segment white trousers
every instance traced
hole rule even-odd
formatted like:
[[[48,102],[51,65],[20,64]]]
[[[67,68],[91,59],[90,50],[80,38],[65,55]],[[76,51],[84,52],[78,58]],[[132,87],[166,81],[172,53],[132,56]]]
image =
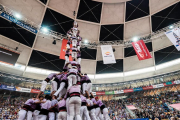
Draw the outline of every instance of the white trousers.
[[[65,66],[68,62],[69,64],[69,57],[67,56],[65,56]]]
[[[76,39],[72,39],[72,46],[75,47],[77,46],[77,40]]]
[[[108,114],[108,109],[106,108],[104,108],[103,111],[104,120],[110,120],[110,118]]]
[[[51,92],[56,91],[57,91],[57,82],[56,81],[52,81],[51,86]]]
[[[47,85],[47,82],[46,81],[42,81],[41,87],[40,91],[44,92]]]
[[[40,112],[41,111],[35,110],[33,113],[33,120],[38,120],[38,116]]]
[[[92,92],[92,83],[88,83],[87,86],[87,90],[89,94]]]
[[[84,95],[86,90],[87,92],[87,83],[83,83],[82,87],[83,93]]]
[[[93,110],[89,111],[89,113],[91,120],[97,120],[96,117],[95,113],[95,109],[91,109]]]
[[[70,115],[69,114],[69,99],[71,98],[67,98],[66,100],[66,104],[67,114],[67,120],[69,120]]]
[[[77,52],[72,51],[72,58],[76,59],[77,57]]]
[[[59,112],[58,115],[58,120],[67,120],[67,112],[63,111],[64,112]]]
[[[78,58],[77,60],[78,64],[81,64],[81,58]]]
[[[54,112],[50,112],[48,113],[49,119],[50,120],[55,120],[55,113]]]
[[[80,115],[82,119],[83,117],[83,113],[86,119],[87,120],[91,120],[89,116],[89,113],[87,109],[87,106],[81,106],[80,111]]]
[[[73,120],[74,118],[75,115],[76,120],[81,120],[80,112],[81,102],[81,98],[79,97],[74,96],[76,97],[71,97],[69,100],[69,113],[70,115],[69,120]]]
[[[32,116],[33,112],[32,111],[28,111],[27,114],[27,120],[32,120]]]
[[[61,81],[60,86],[56,92],[53,94],[56,96],[62,91],[65,86],[65,84],[66,83],[62,82]]]
[[[68,89],[73,85],[71,84],[76,84],[77,83],[77,79],[76,75],[72,75],[74,74],[68,76]]]
[[[24,120],[26,116],[27,113],[28,112],[23,109],[22,109],[18,112],[19,118],[18,116],[18,120]]]
[[[70,45],[68,44],[66,45],[67,49],[70,49]]]
[[[102,115],[101,112],[100,108],[99,107],[95,109],[96,112],[95,113],[96,117],[100,119],[100,120],[104,120]]]
[[[38,115],[38,120],[46,120],[47,119],[47,115]]]

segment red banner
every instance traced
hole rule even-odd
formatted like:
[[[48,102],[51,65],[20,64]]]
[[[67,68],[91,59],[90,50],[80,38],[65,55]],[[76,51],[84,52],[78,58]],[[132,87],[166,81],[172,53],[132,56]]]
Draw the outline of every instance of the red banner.
[[[152,58],[152,57],[144,42],[143,40],[138,40],[140,41],[132,42],[132,44],[137,55],[139,60],[143,60],[147,59]]]
[[[125,88],[124,93],[134,92],[133,89],[126,89]]]
[[[64,59],[65,61],[65,55],[67,47],[66,47],[68,40],[64,39],[63,38],[62,42],[60,54],[60,59]],[[72,57],[70,56],[69,55],[69,60],[72,61]],[[72,45],[69,46],[72,47]]]
[[[105,95],[105,92],[96,92],[96,95]]]
[[[35,89],[31,89],[31,93],[39,93],[40,90]]]
[[[148,90],[153,89],[153,86],[146,86],[148,87],[143,87],[143,90]]]

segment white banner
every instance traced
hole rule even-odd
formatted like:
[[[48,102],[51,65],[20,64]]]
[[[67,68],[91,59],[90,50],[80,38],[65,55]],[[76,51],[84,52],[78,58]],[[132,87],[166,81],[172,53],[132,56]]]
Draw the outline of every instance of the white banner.
[[[153,88],[159,88],[164,87],[164,84],[156,84],[158,85],[153,85]]]
[[[116,62],[112,48],[112,46],[110,45],[101,45],[102,56],[103,58],[103,63],[106,64],[116,63]]]
[[[180,84],[180,80],[177,80],[173,82],[176,84]]]
[[[175,28],[167,32],[165,32],[165,34],[173,44],[179,52],[180,50],[180,29],[179,28]]]
[[[96,92],[92,92],[93,95],[96,95]]]
[[[125,92],[122,90],[117,90],[119,91],[114,91],[114,94],[121,94]]]
[[[31,91],[32,90],[28,88],[16,87],[16,91],[25,92],[26,92],[30,93]]]

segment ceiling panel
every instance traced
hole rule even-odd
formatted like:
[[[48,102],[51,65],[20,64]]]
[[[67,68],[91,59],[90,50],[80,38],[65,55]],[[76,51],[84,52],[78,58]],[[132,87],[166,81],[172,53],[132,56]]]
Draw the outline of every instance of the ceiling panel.
[[[124,72],[133,70],[140,69],[153,66],[154,65],[154,61],[152,60],[155,58],[152,58],[144,60],[139,61],[138,57],[136,56],[130,56],[132,57],[125,58],[124,61]],[[152,51],[151,54],[152,56]]]
[[[171,46],[160,50],[159,50],[154,53],[155,57],[155,64],[157,65],[170,61],[175,59],[180,58],[180,54],[179,56],[180,52],[179,50],[178,52],[174,45]]]
[[[171,4],[177,2],[179,2],[179,0],[150,0],[150,4],[151,14],[153,14],[159,11],[160,10],[164,9],[165,8]]]
[[[101,14],[102,4],[103,3],[89,0],[80,0],[79,8],[77,16],[77,20],[78,19],[84,20],[92,22],[100,23],[100,18]]]
[[[82,48],[80,49],[81,53],[81,58],[83,59],[87,59],[96,60],[96,56],[97,50],[96,49]]]
[[[80,31],[80,36],[84,39],[82,40],[87,40],[93,42],[94,41],[98,41],[99,35],[99,33],[100,25],[96,25],[88,23],[83,22],[79,22],[78,20],[78,28]]]
[[[45,36],[41,34],[39,37],[38,35],[34,48],[38,50],[43,51],[47,53],[51,53],[51,54],[59,56],[60,54],[61,47],[62,41],[58,40],[56,41],[56,45],[52,44],[54,40],[53,39],[52,37],[46,37],[48,38],[44,37]]]
[[[123,59],[117,59],[115,64],[103,64],[103,61],[97,61],[96,68],[96,74],[112,73],[116,73],[123,72]]]
[[[125,3],[117,3],[111,4],[105,3],[103,4],[103,8],[102,15],[101,24],[122,24],[124,21],[124,17],[125,9],[124,11]]]
[[[91,74],[95,74],[96,70],[95,71],[96,67],[96,61],[92,60],[86,60],[82,59],[81,62],[81,72],[84,73]]]
[[[7,7],[13,10],[18,13],[22,14],[22,17],[23,15],[26,19],[27,18],[33,22],[39,25],[41,23],[41,19],[43,15],[43,12],[45,7],[36,0],[1,0],[0,3],[1,3]]]
[[[50,0],[48,6],[49,6],[54,9],[55,9],[59,12],[71,17],[74,18],[74,12],[75,10],[77,14],[76,8],[77,10],[79,0]]]
[[[125,26],[125,39],[129,39],[127,40],[131,39],[136,36],[140,37],[141,36],[145,35],[150,34],[151,30],[150,29],[150,19],[149,17],[145,17],[145,18],[140,19],[130,22],[126,23]]]
[[[128,21],[142,17],[149,15],[149,0],[134,0],[126,2],[126,21]]]
[[[13,40],[23,44],[27,46],[32,47],[35,37],[35,34],[32,33],[18,26],[14,23],[8,21],[0,17],[0,24],[1,22],[0,27],[1,27],[0,31],[0,34],[9,38]]]

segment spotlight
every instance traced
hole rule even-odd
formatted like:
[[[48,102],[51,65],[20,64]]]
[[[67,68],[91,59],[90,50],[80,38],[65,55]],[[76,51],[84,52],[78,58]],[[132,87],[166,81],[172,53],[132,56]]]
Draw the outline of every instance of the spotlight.
[[[48,33],[49,29],[45,27],[43,27],[42,30],[43,33]]]
[[[115,48],[113,48],[113,52],[115,52]]]
[[[16,14],[14,15],[17,19],[21,19],[22,16],[18,13],[14,13]]]
[[[84,40],[84,43],[87,44],[88,42],[88,40]]]
[[[174,28],[174,26],[170,25],[172,26],[169,26],[170,29]]]
[[[138,41],[138,37],[134,37],[133,39],[134,43],[136,41]]]
[[[52,44],[56,45],[56,40],[54,40]]]

